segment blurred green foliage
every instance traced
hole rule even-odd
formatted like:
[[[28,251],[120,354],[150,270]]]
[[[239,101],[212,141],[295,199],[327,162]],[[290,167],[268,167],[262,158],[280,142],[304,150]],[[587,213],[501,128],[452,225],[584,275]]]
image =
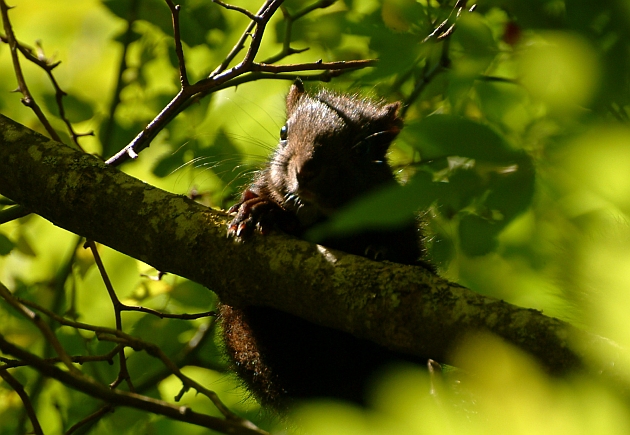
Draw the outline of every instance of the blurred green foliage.
[[[339,77],[325,86],[407,101],[406,125],[390,155],[404,185],[361,200],[320,231],[351,231],[363,225],[396,225],[412,210],[423,210],[430,256],[443,275],[481,293],[557,316],[616,341],[621,346],[615,360],[624,382],[630,381],[630,324],[625,310],[630,306],[630,7],[627,0],[590,0],[482,1],[471,11],[454,9],[454,1],[420,0],[344,0],[308,14],[293,24],[292,47],[310,49],[284,60],[288,63],[378,58],[378,66]],[[630,425],[630,407],[614,386],[580,375],[563,381],[549,378],[522,354],[489,338],[474,339],[461,348],[461,366],[479,374],[475,379],[462,379],[461,393],[448,382],[436,395],[429,394],[437,381],[414,369],[391,370],[373,390],[374,413],[326,402],[307,405],[297,411],[288,431],[329,434],[411,433],[627,433]],[[40,40],[47,54],[63,62],[53,72],[66,93],[65,110],[78,132],[95,131],[79,141],[87,151],[107,158],[125,146],[173,97],[180,86],[167,4],[160,0],[77,0],[62,2],[20,0],[10,14],[17,37],[28,45]],[[207,205],[226,208],[275,146],[283,118],[287,81],[260,80],[210,95],[178,116],[125,171],[149,183],[177,193],[191,194]],[[73,236],[34,215],[0,226],[0,280],[18,295],[72,318],[104,326],[114,326],[111,304],[92,259]],[[170,275],[158,282],[144,277],[155,272],[136,261],[101,246],[104,262],[121,300],[175,313],[212,310],[215,299],[205,288]],[[204,0],[182,2],[182,38],[191,81],[204,77],[223,60],[249,21],[246,16]],[[29,391],[46,433],[61,433],[97,409],[98,402],[24,368],[10,371]],[[192,377],[218,393],[230,407],[267,428],[271,425],[224,370],[219,348],[211,336],[186,369]],[[207,321],[161,320],[136,313],[124,313],[124,329],[160,345],[174,359]],[[203,433],[199,428],[120,408],[87,428],[91,434],[128,433]],[[171,400],[182,387],[174,377],[160,378],[161,364],[145,353],[128,350],[129,370],[146,395]],[[43,133],[33,113],[20,104],[8,49],[0,44],[0,108],[3,114]],[[33,325],[0,303],[0,333],[15,343],[47,357],[52,354]],[[23,60],[27,83],[58,132],[65,131],[50,83],[42,71]],[[20,433],[30,427],[17,394],[0,382],[0,434]],[[70,354],[103,354],[113,346],[69,327],[56,330]],[[279,13],[267,29],[258,60],[280,52],[287,24]],[[119,363],[84,363],[85,372],[106,383],[113,382]],[[209,403],[189,392],[181,400],[200,411],[217,414]],[[293,13],[310,2],[286,0],[286,10]],[[591,350],[592,358],[606,365],[613,356]],[[242,0],[237,4],[255,12],[261,1]]]

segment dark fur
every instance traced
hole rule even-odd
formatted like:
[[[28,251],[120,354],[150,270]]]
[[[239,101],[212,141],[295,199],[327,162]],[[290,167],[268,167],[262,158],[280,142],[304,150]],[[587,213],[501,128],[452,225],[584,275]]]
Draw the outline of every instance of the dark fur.
[[[343,206],[369,191],[397,181],[385,159],[388,148],[402,127],[402,121],[398,115],[399,103],[385,104],[354,96],[339,94],[323,90],[312,96],[306,93],[299,82],[293,85],[287,97],[287,122],[281,133],[281,142],[268,164],[244,192],[240,202],[230,210],[237,213],[228,230],[233,237],[248,238],[257,227],[264,233],[275,226],[298,237],[314,225],[325,220]],[[265,307],[233,307],[222,304],[221,311],[226,348],[238,374],[263,404],[283,409],[296,399],[320,397],[333,397],[363,403],[366,383],[370,377],[386,363],[403,358],[373,343],[355,338],[349,334],[310,323],[295,316]],[[420,232],[411,215],[407,226],[383,231],[372,231],[324,240],[321,244],[355,254],[409,264],[418,264],[421,256]]]

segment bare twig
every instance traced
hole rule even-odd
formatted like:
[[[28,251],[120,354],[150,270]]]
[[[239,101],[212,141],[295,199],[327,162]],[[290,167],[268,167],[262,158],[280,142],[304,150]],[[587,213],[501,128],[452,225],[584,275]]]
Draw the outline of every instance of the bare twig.
[[[70,320],[63,317],[32,302],[23,300],[12,295],[11,299],[16,303],[24,303],[41,312],[63,325],[91,331],[96,333],[98,338],[102,340],[118,343],[121,347],[116,347],[117,351],[126,346],[138,350],[144,350],[151,355],[161,360],[166,367],[181,380],[184,385],[188,388],[193,388],[199,392],[207,396],[224,415],[229,419],[238,419],[220,400],[216,394],[184,375],[176,364],[156,345],[137,338],[127,334],[118,328],[114,329],[96,326]],[[189,352],[201,343],[199,342],[192,346]],[[200,341],[203,336],[196,338]],[[122,374],[118,376],[122,379]],[[113,355],[111,352],[107,355]],[[4,294],[0,293],[3,298]],[[114,296],[117,301],[118,298]]]
[[[183,85],[178,93],[164,109],[123,149],[106,161],[108,164],[117,165],[127,160],[136,158],[139,152],[146,148],[159,132],[180,113],[192,103],[211,93],[243,82],[240,78],[245,74],[260,72],[279,73],[283,72],[318,71],[329,72],[360,68],[373,65],[373,60],[341,62],[317,62],[306,64],[284,65],[270,65],[266,63],[256,63],[255,58],[258,52],[266,26],[281,4],[283,0],[267,0],[256,14],[246,13],[254,17],[241,37],[221,65],[206,78],[189,85]],[[251,38],[250,45],[241,62],[231,68],[227,67],[240,51],[244,49],[244,44],[247,37]],[[317,7],[323,7],[330,1],[321,1],[316,3]],[[302,15],[312,9],[304,10]],[[222,7],[228,6],[221,2]],[[182,55],[180,63],[184,60]]]
[[[123,304],[120,301],[117,296],[105,269],[95,244],[92,240],[87,240],[86,245],[91,251],[102,278],[114,307],[115,321],[117,330],[122,331],[122,323],[121,308]],[[135,391],[127,368],[124,347],[119,350],[119,360],[120,368],[118,377],[110,386],[114,388],[125,380],[131,392]]]
[[[176,5],[170,0],[166,0],[167,3],[171,11],[174,34],[175,47],[176,53],[178,60],[179,69],[180,73],[180,81],[182,88],[187,87],[189,83],[187,75],[186,68],[185,60],[181,40],[180,29],[179,14],[181,9],[181,5]]]
[[[444,39],[450,36],[453,32],[455,28],[456,22],[459,18],[465,7],[466,9],[467,0],[458,0],[451,10],[449,14],[445,20],[435,27],[434,31],[425,38],[422,42],[425,42],[433,38],[440,40]],[[475,8],[474,4],[469,10],[472,12]]]
[[[296,21],[311,12],[317,9],[322,9],[334,4],[336,0],[320,0],[310,5],[305,7],[292,15],[283,5],[281,8],[286,24],[282,50],[277,54],[261,62],[269,64],[277,62],[293,54],[300,53],[308,50],[308,48],[296,49],[291,47],[291,41],[293,26]]]
[[[102,262],[95,243],[92,241],[87,241],[86,244],[90,249],[94,257],[97,266],[107,289],[109,295],[114,307],[117,329],[122,331],[122,320],[121,313],[124,311],[131,311],[142,312],[156,316],[160,318],[168,318],[188,320],[196,319],[205,317],[216,316],[216,312],[210,311],[192,314],[177,314],[163,313],[153,309],[139,306],[134,306],[123,304],[117,296]]]
[[[242,84],[263,79],[268,80],[283,80],[292,82],[296,80],[297,74],[293,73],[278,73],[262,72],[258,71],[244,74],[228,82],[213,89],[213,92],[229,88],[238,86]],[[332,78],[337,77],[348,70],[325,70],[317,74],[299,75],[299,78],[303,81],[329,82]],[[201,94],[190,99],[182,108],[182,110],[197,102],[197,101],[204,96]]]
[[[442,42],[442,49],[440,57],[438,61],[435,65],[431,66],[428,60],[425,65],[423,74],[420,80],[415,85],[413,90],[405,100],[405,104],[401,110],[401,115],[404,116],[413,102],[417,99],[429,83],[439,74],[447,69],[450,65],[450,58],[448,57],[449,41],[447,40]]]
[[[192,387],[210,399],[217,408],[227,419],[240,421],[241,418],[232,413],[220,400],[216,394],[182,373],[179,367],[157,346],[129,335],[123,332],[119,329],[115,329],[99,327],[69,320],[55,314],[33,303],[29,303],[62,324],[80,329],[86,329],[96,332],[99,339],[118,343],[115,349],[110,352],[107,356],[111,357],[114,352],[119,352],[126,346],[130,347],[136,350],[144,350],[151,355],[161,360],[170,373],[175,374],[182,382],[184,386],[183,393]],[[10,366],[15,366],[20,365],[16,362],[12,362]],[[2,368],[9,367],[8,363]],[[118,376],[122,379],[122,374]],[[100,357],[101,361],[105,358]],[[45,362],[54,362],[54,360]]]
[[[18,57],[18,43],[15,37],[8,14],[9,8],[4,0],[0,0],[0,13],[2,17],[7,42],[10,48],[11,56],[16,77],[18,84],[18,90],[23,94],[22,103],[26,106],[31,108],[50,136],[50,137],[59,142],[63,142],[52,126],[31,94],[25,81]]]
[[[120,59],[116,78],[116,82],[109,107],[108,114],[108,118],[103,130],[102,137],[102,144],[109,144],[113,134],[115,123],[114,117],[117,109],[121,101],[121,93],[124,86],[123,79],[123,75],[127,68],[127,55],[129,47],[133,39],[133,25],[137,18],[137,11],[140,0],[129,0],[129,14],[127,18],[127,27],[123,36],[122,41],[123,48]]]
[[[43,431],[36,414],[30,399],[28,395],[24,389],[21,383],[10,374],[8,372],[6,369],[0,369],[0,376],[3,380],[8,383],[18,395],[22,401],[24,405],[25,410],[30,420],[33,427],[33,432],[37,435],[43,435]]]
[[[76,147],[83,150],[79,142],[79,138],[85,136],[93,135],[93,132],[83,133],[77,133],[66,115],[63,100],[67,93],[62,90],[52,71],[62,62],[52,62],[44,55],[43,48],[38,42],[36,50],[22,43],[13,37],[17,50],[29,61],[44,70],[48,76],[55,91],[55,99],[58,107],[60,119],[63,121]],[[11,44],[9,37],[0,35],[0,40],[8,44]],[[58,136],[56,137],[47,129],[52,138],[56,140],[60,140]],[[17,59],[14,57],[14,66]],[[23,75],[20,79],[24,80]],[[24,103],[29,107],[31,105]],[[20,78],[18,75],[18,83]]]
[[[177,114],[181,112],[188,101],[194,96],[199,93],[207,94],[212,88],[229,80],[247,71],[252,63],[260,45],[266,24],[282,2],[282,0],[267,0],[258,13],[259,20],[256,24],[256,30],[253,34],[251,43],[243,61],[233,68],[217,73],[190,86],[182,86],[179,92],[163,110],[149,123],[145,129],[136,136],[132,142],[111,158],[107,160],[107,164],[117,165],[127,160],[136,158],[139,152],[148,146],[153,139]]]
[[[206,360],[200,361],[198,354],[202,347],[213,335],[215,321],[208,324],[201,324],[193,337],[180,352],[176,357],[172,358],[173,362],[180,368],[189,365],[198,366],[221,373],[225,373],[226,369],[225,365],[217,364],[213,364]],[[162,380],[171,375],[172,373],[167,367],[163,365],[161,370],[156,371],[151,375],[147,377],[140,383],[136,386],[137,392],[145,391],[158,383]]]
[[[189,388],[193,388],[210,399],[220,412],[229,420],[241,420],[241,418],[232,413],[220,400],[216,393],[204,387],[197,382],[182,373],[179,367],[156,345],[127,335],[124,339],[119,337],[110,337],[104,334],[98,334],[99,339],[106,341],[111,341],[121,343],[123,342],[137,350],[144,350],[150,355],[159,359],[175,376],[179,378],[183,385],[183,390],[174,398],[177,402]]]
[[[0,211],[0,225],[25,216],[31,213],[27,209],[20,205],[17,205],[4,209]]]
[[[245,42],[247,38],[251,36],[253,30],[256,25],[257,21],[252,19],[251,21],[243,32],[238,40],[231,50],[220,65],[207,77],[211,78],[223,72],[231,63],[235,58],[237,54],[245,48]],[[263,11],[267,4],[265,3],[261,8],[259,12]],[[223,3],[217,3],[221,5]]]
[[[127,406],[165,416],[173,419],[208,428],[225,433],[240,435],[264,435],[268,434],[247,420],[241,419],[223,419],[195,412],[186,406],[178,406],[153,398],[119,390],[113,390],[80,373],[74,374],[61,370],[55,366],[47,363],[37,356],[18,347],[7,341],[4,336],[0,333],[0,351],[25,361],[32,367],[46,376],[57,380],[69,387],[117,406]]]
[[[339,62],[324,62],[320,60],[312,63],[277,65],[258,63],[252,64],[251,71],[269,72],[273,73],[307,71],[319,71],[323,70],[328,71],[337,71],[362,68],[376,65],[377,61],[373,60],[337,61]]]
[[[68,429],[65,433],[65,435],[71,435],[82,427],[92,424],[115,409],[115,406],[111,404],[106,404],[108,405],[103,406],[96,411],[89,415],[85,418],[76,423]]]
[[[132,311],[141,312],[153,315],[158,317],[162,319],[166,318],[186,320],[192,320],[207,317],[214,317],[218,314],[214,311],[210,311],[199,313],[189,314],[185,313],[181,314],[164,313],[153,309],[140,306],[133,306],[121,304],[120,311]]]
[[[40,316],[35,313],[16,300],[8,289],[0,282],[0,297],[1,297],[22,315],[34,323],[44,336],[48,343],[50,343],[55,350],[61,361],[64,363],[71,373],[76,374],[80,372],[73,364],[71,359],[49,326],[42,320]]]
[[[62,325],[78,329],[104,334],[112,335],[120,337],[124,339],[129,336],[120,330],[93,325],[68,319],[57,314],[31,301],[28,301],[18,297],[12,296],[15,300],[23,305],[27,306],[44,314],[52,319],[56,322]]]
[[[70,358],[73,363],[83,364],[93,362],[101,362],[105,361],[111,364],[113,363],[113,357],[119,352],[123,345],[117,345],[109,352],[103,355],[71,356]],[[4,365],[0,366],[0,370],[11,368],[27,366],[28,364],[23,361],[11,360],[9,361],[5,361]],[[61,358],[57,357],[55,358],[45,358],[42,360],[50,364],[61,362]]]
[[[247,16],[251,20],[255,23],[259,21],[259,17],[256,15],[243,8],[225,3],[220,0],[211,0],[215,3],[221,6],[226,9],[231,10],[237,11]]]

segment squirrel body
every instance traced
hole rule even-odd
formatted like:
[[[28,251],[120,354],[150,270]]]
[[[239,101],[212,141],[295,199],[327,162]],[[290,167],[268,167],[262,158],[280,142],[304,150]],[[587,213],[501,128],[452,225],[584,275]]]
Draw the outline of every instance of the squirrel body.
[[[392,141],[402,128],[402,121],[398,114],[400,103],[386,104],[352,95],[346,95],[323,90],[313,95],[306,92],[300,81],[292,85],[287,97],[287,121],[281,132],[281,141],[265,168],[259,172],[253,182],[243,193],[240,201],[229,210],[237,214],[228,227],[228,234],[245,240],[258,228],[263,234],[275,227],[299,237],[311,227],[326,220],[342,207],[364,194],[396,181],[392,170],[386,161],[386,154]],[[285,409],[295,400],[319,397],[331,397],[363,403],[366,385],[371,376],[388,362],[410,358],[392,352],[368,341],[359,339],[347,333],[313,324],[293,315],[270,308],[253,306],[235,307],[222,304],[220,308],[226,350],[238,375],[263,405],[270,405],[277,409]],[[356,234],[322,240],[320,244],[354,254],[408,264],[419,264],[422,251],[419,228],[411,215],[409,223],[399,228],[363,231]]]

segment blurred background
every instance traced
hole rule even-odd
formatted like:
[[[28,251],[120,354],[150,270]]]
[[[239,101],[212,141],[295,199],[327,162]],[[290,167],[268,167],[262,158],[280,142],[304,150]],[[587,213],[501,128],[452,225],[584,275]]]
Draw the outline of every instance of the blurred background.
[[[307,51],[284,58],[280,64],[379,58],[378,66],[344,74],[326,84],[306,82],[307,88],[327,87],[405,103],[405,127],[389,156],[403,187],[344,211],[325,231],[357,229],[368,206],[379,225],[393,225],[397,210],[417,210],[423,219],[430,259],[443,276],[483,294],[565,320],[617,343],[616,353],[588,349],[597,365],[614,367],[621,379],[616,385],[595,376],[548,377],[527,356],[491,337],[477,337],[463,343],[456,356],[466,374],[432,378],[416,367],[395,367],[374,384],[372,412],[337,403],[304,404],[288,422],[274,420],[253,401],[226,370],[210,321],[159,320],[139,313],[125,313],[124,329],[155,341],[176,356],[195,335],[209,330],[208,339],[184,371],[218,394],[233,409],[275,433],[354,434],[494,433],[625,434],[630,430],[630,407],[625,386],[630,380],[630,224],[630,4],[625,0],[537,0],[529,2],[490,0],[473,3],[430,0],[344,1],[318,8],[293,22],[290,46]],[[161,0],[71,0],[67,1],[15,0],[9,18],[19,41],[62,63],[52,72],[65,93],[64,108],[76,131],[95,133],[78,139],[85,151],[107,158],[125,146],[180,90],[169,8]],[[120,167],[123,171],[170,192],[188,195],[211,207],[228,208],[277,144],[284,117],[284,98],[291,81],[266,79],[244,83],[207,96],[178,116],[135,161]],[[109,298],[90,254],[83,249],[79,238],[34,215],[0,225],[0,281],[18,295],[70,317],[113,328]],[[154,269],[142,263],[100,245],[99,249],[121,300],[171,312],[195,312],[211,310],[217,300],[209,290],[174,275],[151,281]],[[208,75],[223,61],[250,21],[246,16],[203,0],[182,1],[182,37],[191,83]],[[60,433],[95,409],[98,402],[24,368],[13,372],[30,392],[46,433]],[[86,433],[205,433],[203,429],[123,408],[82,429]],[[21,104],[8,46],[0,43],[0,113],[45,134],[35,115]],[[54,88],[44,71],[22,58],[21,63],[29,89],[67,145],[73,142],[59,114]],[[130,372],[147,383],[144,393],[171,401],[181,386],[174,377],[158,378],[159,364],[142,352],[129,352]],[[0,332],[12,342],[45,355],[49,350],[33,326],[0,302]],[[24,433],[29,427],[19,397],[6,383],[0,383],[0,434]],[[287,34],[287,19],[279,12],[268,26],[257,61],[280,54]],[[108,346],[69,327],[56,330],[68,353],[103,353]],[[97,380],[115,378],[116,366],[96,362],[88,369]],[[203,398],[187,392],[182,401],[202,411],[218,414]],[[286,0],[284,13],[292,15],[317,2]],[[260,1],[242,0],[236,4],[255,12]]]

